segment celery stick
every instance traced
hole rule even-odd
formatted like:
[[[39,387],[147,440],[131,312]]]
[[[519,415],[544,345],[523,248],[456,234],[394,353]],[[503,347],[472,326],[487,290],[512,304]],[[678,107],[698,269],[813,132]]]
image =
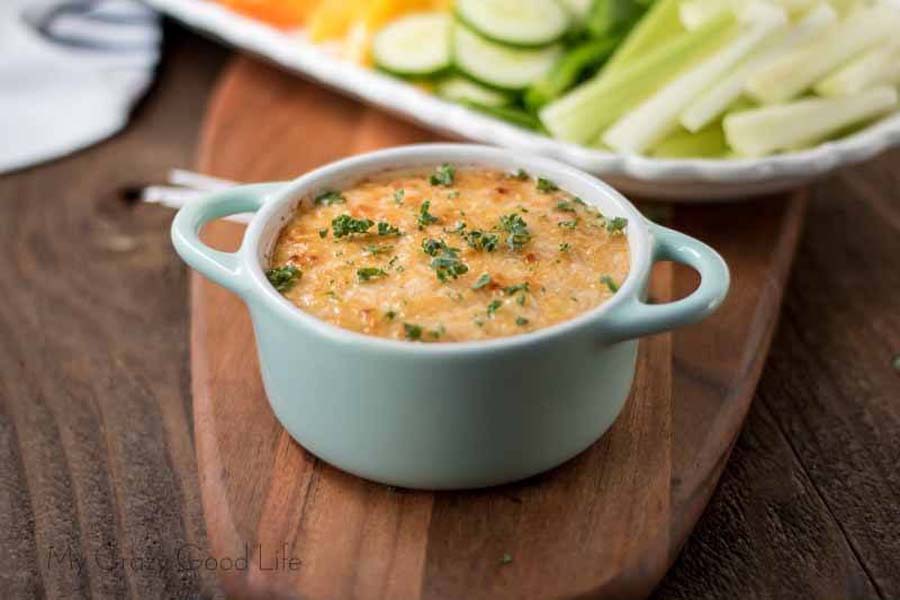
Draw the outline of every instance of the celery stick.
[[[658,48],[619,71],[609,74],[603,72],[542,109],[539,114],[542,122],[555,138],[578,143],[584,143],[595,139],[604,129],[632,107],[646,98],[677,75],[711,54],[735,36],[738,29],[733,15],[726,15],[693,32],[684,33],[669,44]]]
[[[667,44],[685,32],[679,21],[678,14],[679,0],[657,0],[644,16],[635,26],[630,33],[604,67],[603,73],[609,75],[627,66],[654,50]]]
[[[796,97],[822,78],[858,54],[879,44],[893,33],[900,31],[900,13],[884,6],[874,6],[856,11],[828,31],[811,42],[790,52],[753,74],[747,82],[746,91],[763,103],[782,102]]]
[[[814,89],[819,94],[823,96],[832,96],[853,94],[868,88],[886,84],[893,84],[900,72],[900,45],[895,42],[889,42],[868,51],[855,59],[817,84]]]
[[[880,87],[857,94],[832,98],[813,98],[800,100],[786,104],[768,106],[727,115],[723,123],[727,141],[731,148],[741,155],[752,157],[764,156],[771,153],[813,144],[848,126],[880,116],[897,108],[898,100],[897,90],[890,87]]]
[[[729,150],[725,140],[724,132],[720,123],[716,123],[697,132],[690,132],[683,129],[679,129],[649,150],[648,154],[653,157],[662,158],[717,158],[724,157]]]
[[[684,0],[680,3],[679,10],[679,18],[683,26],[690,31],[697,28],[726,11],[732,11],[732,0]]]
[[[787,50],[807,43],[837,20],[837,14],[832,7],[823,1],[810,10],[793,28],[760,47],[732,71],[724,76],[710,88],[693,101],[681,115],[680,122],[688,131],[698,131],[712,122],[725,112],[734,101],[742,95],[746,82],[754,72]]]
[[[671,82],[645,102],[621,118],[603,136],[603,143],[620,152],[639,153],[658,142],[676,128],[679,116],[690,102],[730,70],[751,52],[771,36],[782,30],[787,25],[787,16],[782,9],[767,5],[758,5],[759,13],[755,22],[749,25],[732,41],[708,59]]]

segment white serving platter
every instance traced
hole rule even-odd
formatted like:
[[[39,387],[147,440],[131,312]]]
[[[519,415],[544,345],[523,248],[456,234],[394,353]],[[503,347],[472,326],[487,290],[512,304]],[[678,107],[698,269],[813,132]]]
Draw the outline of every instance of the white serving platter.
[[[341,59],[324,47],[310,43],[301,33],[288,33],[235,13],[209,0],[143,0],[149,5],[192,27],[293,71],[436,131],[455,137],[527,151],[558,159],[596,175],[625,192],[649,197],[698,202],[758,196],[797,187],[822,176],[838,167],[860,162],[900,143],[900,113],[896,113],[850,136],[806,150],[758,159],[661,159],[611,153],[554,140],[445,101],[399,80]]]

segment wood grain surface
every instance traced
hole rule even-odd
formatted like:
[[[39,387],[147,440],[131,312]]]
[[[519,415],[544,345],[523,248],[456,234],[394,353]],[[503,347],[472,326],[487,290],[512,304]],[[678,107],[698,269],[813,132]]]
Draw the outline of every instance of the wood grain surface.
[[[649,205],[648,210],[717,246],[731,265],[735,285],[720,313],[699,326],[643,341],[635,389],[624,414],[600,443],[566,466],[522,484],[471,493],[385,493],[385,488],[340,473],[308,454],[281,430],[267,406],[259,378],[248,314],[237,298],[198,276],[194,277],[192,342],[195,430],[204,507],[214,552],[234,556],[242,547],[283,548],[301,564],[297,571],[237,572],[225,575],[226,589],[242,596],[324,598],[644,598],[656,586],[705,506],[741,426],[763,364],[802,221],[805,199],[778,197],[760,205],[690,208]],[[290,178],[340,156],[404,143],[435,140],[429,133],[251,59],[236,59],[223,74],[207,114],[198,162],[201,171],[242,182]],[[659,268],[652,293],[657,300],[689,292],[697,279],[692,272]],[[216,247],[237,247],[243,228],[222,221],[206,227],[206,241]],[[679,428],[671,429],[673,405],[679,413]],[[267,148],[262,157],[249,148]]]
[[[195,543],[198,557],[208,553],[192,440],[187,343],[187,273],[168,245],[169,210],[123,202],[121,192],[139,184],[163,181],[166,168],[189,165],[209,90],[228,51],[169,25],[160,78],[125,133],[67,159],[0,177],[0,469],[0,598],[218,598],[215,570],[170,568],[153,570],[148,561],[116,565],[120,559],[157,556],[174,561],[178,550]],[[750,413],[709,505],[672,569],[654,593],[655,600],[742,598],[897,598],[900,548],[900,402],[900,375],[891,362],[900,352],[900,152],[894,151],[866,164],[843,170],[816,185],[778,329]],[[673,464],[691,464],[691,456],[673,456]],[[687,416],[676,402],[673,424]],[[746,213],[766,212],[756,203]],[[97,555],[116,559],[96,564]]]

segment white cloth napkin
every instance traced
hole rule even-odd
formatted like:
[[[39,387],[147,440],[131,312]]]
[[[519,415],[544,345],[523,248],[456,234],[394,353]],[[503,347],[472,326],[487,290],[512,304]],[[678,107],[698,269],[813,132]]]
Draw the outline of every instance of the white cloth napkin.
[[[161,34],[158,19],[152,11],[132,0],[78,0],[43,2],[31,0],[0,0],[0,173],[32,165],[65,155],[110,136],[125,125],[131,108],[151,82],[158,57]]]

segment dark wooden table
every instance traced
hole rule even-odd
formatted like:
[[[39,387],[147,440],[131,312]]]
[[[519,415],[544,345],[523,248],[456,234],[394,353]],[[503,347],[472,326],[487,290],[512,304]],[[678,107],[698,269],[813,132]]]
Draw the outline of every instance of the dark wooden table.
[[[164,179],[168,167],[189,166],[208,91],[229,51],[168,24],[166,50],[158,81],[124,133],[75,156],[0,178],[0,598],[217,598],[216,572],[189,560],[205,557],[205,537],[192,442],[187,345],[187,273],[168,243],[169,210],[135,203],[131,188]],[[778,332],[747,423],[712,501],[677,563],[654,595],[657,600],[723,598],[900,598],[900,357],[900,150],[867,164],[842,170],[816,186]]]

